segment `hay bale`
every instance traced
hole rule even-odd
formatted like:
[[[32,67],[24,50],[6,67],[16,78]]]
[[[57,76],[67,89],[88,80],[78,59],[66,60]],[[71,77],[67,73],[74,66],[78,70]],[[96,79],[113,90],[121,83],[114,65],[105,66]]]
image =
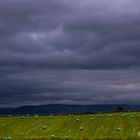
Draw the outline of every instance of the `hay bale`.
[[[48,126],[44,125],[43,124],[42,129],[46,129],[47,127]]]
[[[3,140],[12,140],[12,139],[9,135],[8,137],[4,137]]]
[[[85,129],[82,127],[80,127],[79,130],[82,131]]]
[[[93,120],[92,116],[91,118],[90,116],[89,120]]]
[[[50,119],[53,117],[51,115],[47,117]]]
[[[76,121],[79,122],[81,120],[78,118],[76,118]]]
[[[102,115],[104,114],[99,113],[95,116],[100,117],[104,116]]]
[[[118,128],[115,130],[120,131],[121,131],[121,128]]]
[[[56,139],[56,136],[55,135],[51,135],[50,137],[52,140]]]
[[[38,115],[34,115],[34,118],[37,119],[40,117]]]
[[[64,140],[69,140],[70,139],[69,136],[64,136]]]
[[[130,118],[134,118],[134,115],[130,115]]]
[[[11,137],[7,137],[7,140],[11,140],[12,138]]]

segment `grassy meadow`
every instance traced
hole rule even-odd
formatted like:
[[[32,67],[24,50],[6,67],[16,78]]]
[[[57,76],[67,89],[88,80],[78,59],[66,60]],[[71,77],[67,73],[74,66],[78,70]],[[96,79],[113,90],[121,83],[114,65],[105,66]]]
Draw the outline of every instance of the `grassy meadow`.
[[[71,139],[77,140],[79,139],[83,140],[90,139],[88,140],[101,139],[124,139],[122,140],[131,139],[140,139],[140,112],[131,112],[127,113],[125,112],[123,113],[112,113],[96,114],[74,115],[60,115],[52,116],[54,115],[46,116],[37,116],[39,115],[31,116],[1,116],[0,119],[0,139],[3,140],[40,140],[53,139],[51,140],[58,139],[62,139],[66,140]]]

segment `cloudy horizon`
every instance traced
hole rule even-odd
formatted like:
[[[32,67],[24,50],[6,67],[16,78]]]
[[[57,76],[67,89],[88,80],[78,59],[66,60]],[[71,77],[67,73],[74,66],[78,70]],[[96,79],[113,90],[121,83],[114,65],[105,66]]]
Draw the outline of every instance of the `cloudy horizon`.
[[[52,104],[109,104],[113,103],[126,104],[139,104],[140,96],[140,38],[140,0],[125,0],[121,1],[109,0],[104,1],[102,0],[51,0],[0,0],[0,83],[0,107],[9,107],[27,105]]]

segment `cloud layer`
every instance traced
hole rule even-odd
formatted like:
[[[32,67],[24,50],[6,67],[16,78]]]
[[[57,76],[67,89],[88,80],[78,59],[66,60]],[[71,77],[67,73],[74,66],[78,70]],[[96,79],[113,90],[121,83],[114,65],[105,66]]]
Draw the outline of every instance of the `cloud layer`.
[[[140,99],[139,90],[140,92],[139,85],[140,79],[138,78],[139,74],[140,60],[140,43],[139,39],[140,33],[140,0],[126,0],[120,1],[108,0],[104,1],[100,0],[71,0],[73,1],[65,0],[26,0],[22,1],[16,0],[0,0],[0,74],[1,78],[0,83],[0,100],[1,106],[17,106],[25,104],[56,103],[92,104],[97,103],[136,103]]]

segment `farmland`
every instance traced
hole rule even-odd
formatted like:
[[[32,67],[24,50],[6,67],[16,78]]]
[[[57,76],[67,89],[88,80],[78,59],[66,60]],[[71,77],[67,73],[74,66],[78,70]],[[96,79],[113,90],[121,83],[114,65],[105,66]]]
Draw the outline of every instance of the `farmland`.
[[[30,140],[35,140],[56,139],[76,139],[85,139],[94,139],[125,139],[123,140],[130,139],[140,139],[139,133],[140,131],[140,112],[133,112],[125,113],[127,112],[123,113],[112,113],[96,114],[74,115],[48,115],[40,116],[36,115],[30,116],[1,116],[0,119],[0,139],[9,140],[25,140],[23,139]]]

